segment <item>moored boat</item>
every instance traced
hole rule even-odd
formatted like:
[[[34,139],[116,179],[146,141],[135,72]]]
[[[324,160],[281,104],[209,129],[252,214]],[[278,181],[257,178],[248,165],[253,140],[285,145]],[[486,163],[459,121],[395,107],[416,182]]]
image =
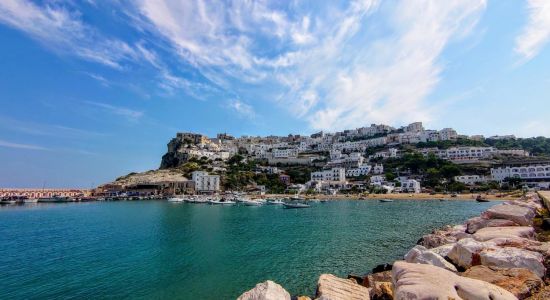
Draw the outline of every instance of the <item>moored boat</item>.
[[[73,202],[71,201],[73,200],[68,197],[62,197],[57,195],[53,195],[55,196],[49,197],[39,198],[37,202],[42,203],[60,203]]]
[[[286,203],[284,202],[280,199],[275,199],[273,200],[267,201],[266,204],[271,205],[282,205]]]
[[[382,203],[389,202],[394,202],[394,200],[390,199],[380,199],[379,202],[384,202]]]
[[[489,200],[485,198],[480,195],[479,194],[476,198],[476,201],[479,202],[489,202]]]
[[[310,206],[310,205],[303,203],[284,203],[284,208],[290,209],[299,208],[309,208]]]
[[[247,200],[243,202],[245,206],[261,206],[265,203],[264,202],[259,200],[253,199],[249,200]]]

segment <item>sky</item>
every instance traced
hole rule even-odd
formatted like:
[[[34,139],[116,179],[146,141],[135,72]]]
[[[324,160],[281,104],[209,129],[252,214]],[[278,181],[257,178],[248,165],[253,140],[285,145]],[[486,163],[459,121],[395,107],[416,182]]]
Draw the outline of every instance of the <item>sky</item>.
[[[514,134],[521,137],[550,136],[550,0],[445,0],[276,1],[138,0],[81,0],[1,0],[0,7],[0,187],[91,187],[114,179],[129,172],[156,169],[169,141],[178,131],[198,132],[212,136],[223,131],[234,135],[309,134],[320,130],[333,131],[381,123],[397,127],[421,120],[429,129],[454,128],[461,134]]]

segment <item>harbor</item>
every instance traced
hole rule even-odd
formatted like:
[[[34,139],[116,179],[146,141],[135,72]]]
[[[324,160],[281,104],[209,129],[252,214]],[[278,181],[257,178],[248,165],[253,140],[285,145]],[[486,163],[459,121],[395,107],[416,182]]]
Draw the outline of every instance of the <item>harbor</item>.
[[[59,204],[7,205],[0,207],[0,243],[3,247],[3,254],[0,258],[0,273],[4,275],[0,288],[0,298],[4,299],[73,297],[88,298],[107,297],[126,298],[137,297],[163,299],[236,299],[239,295],[259,282],[270,279],[282,285],[293,295],[308,295],[314,292],[317,279],[322,273],[331,273],[344,278],[349,274],[361,274],[380,264],[397,259],[414,246],[419,237],[447,224],[459,223],[482,212],[493,204],[459,200],[444,202],[428,200],[407,200],[382,203],[375,201],[335,200],[324,202],[309,202],[309,209],[284,209],[282,205],[247,206],[243,204],[229,205],[214,205],[186,202],[172,203],[165,200],[76,202]]]

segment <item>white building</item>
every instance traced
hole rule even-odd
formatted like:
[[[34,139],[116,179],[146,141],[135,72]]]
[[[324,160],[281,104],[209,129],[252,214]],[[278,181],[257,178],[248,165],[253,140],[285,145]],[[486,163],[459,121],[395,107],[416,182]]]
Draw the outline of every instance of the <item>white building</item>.
[[[419,181],[412,179],[407,179],[409,180],[402,181],[401,184],[401,190],[402,192],[415,193],[420,193],[421,191],[421,186]]]
[[[370,184],[373,185],[377,185],[379,186],[385,183],[386,179],[384,175],[375,175],[370,177]]]
[[[384,168],[382,164],[377,164],[372,168],[373,174],[383,174],[384,172]]]
[[[298,153],[298,149],[294,148],[283,148],[281,149],[273,149],[273,157],[276,158],[282,158],[297,157]]]
[[[455,140],[458,138],[458,134],[454,129],[450,128],[445,128],[439,131],[439,139],[442,141],[451,140]]]
[[[370,165],[365,164],[358,167],[359,168],[346,169],[346,177],[353,177],[364,176],[369,174],[372,168]]]
[[[405,132],[420,132],[424,130],[424,128],[422,122],[414,122],[403,128]]]
[[[333,168],[329,170],[325,170],[311,173],[311,180],[314,181],[322,181],[341,182],[345,182],[346,180],[346,172],[344,168]]]
[[[493,179],[498,182],[503,182],[507,177],[514,178],[519,178],[525,181],[550,181],[550,163],[541,163],[531,164],[525,163],[527,164],[512,166],[504,166],[493,168],[491,170],[491,175]]]
[[[206,172],[202,171],[194,171],[192,174],[192,179],[195,184],[195,192],[216,192],[220,190],[220,175],[210,175]]]
[[[468,185],[474,185],[478,183],[484,183],[488,181],[488,180],[486,177],[477,175],[463,175],[461,176],[455,176],[455,181]]]

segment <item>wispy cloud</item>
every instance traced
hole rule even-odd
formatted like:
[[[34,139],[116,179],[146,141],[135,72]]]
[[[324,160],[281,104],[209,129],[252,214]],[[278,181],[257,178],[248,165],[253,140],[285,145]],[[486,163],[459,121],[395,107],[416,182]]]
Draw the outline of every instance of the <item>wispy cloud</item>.
[[[80,138],[84,138],[105,137],[107,134],[99,132],[77,128],[55,124],[38,123],[33,121],[17,119],[4,115],[0,115],[0,128],[14,131],[26,134],[40,136],[44,136],[75,139]]]
[[[227,102],[227,106],[231,111],[235,113],[240,117],[242,117],[250,119],[255,119],[256,115],[255,111],[251,105],[245,103],[240,100],[236,99]]]
[[[4,140],[0,140],[0,147],[1,147],[26,150],[32,150],[49,151],[50,149],[41,146],[29,144],[26,144],[16,143]]]
[[[22,31],[26,33],[43,44],[57,52],[75,55],[83,59],[118,69],[123,68],[122,63],[126,61],[140,61],[144,58],[143,47],[139,45],[133,46],[119,39],[106,37],[96,30],[82,22],[80,12],[69,9],[69,6],[63,6],[61,2],[48,2],[42,6],[26,0],[2,0],[0,4],[0,22]]]
[[[530,60],[535,57],[548,42],[550,39],[550,1],[544,0],[527,0],[527,6],[529,13],[529,19],[521,34],[517,38],[515,51],[522,56],[525,61]]]
[[[372,122],[387,122],[417,120],[429,121],[433,115],[423,102],[439,82],[443,66],[438,61],[449,40],[466,37],[476,25],[486,6],[486,0],[446,1],[399,1],[391,3],[393,10],[384,10],[386,24],[380,24],[389,29],[389,35],[382,37],[375,35],[369,38],[369,29],[365,24],[381,4],[376,0],[353,1],[346,5],[329,4],[323,9],[313,11],[295,2],[284,9],[269,2],[234,1],[222,4],[200,1],[142,0],[137,8],[143,18],[140,22],[149,24],[149,29],[170,42],[182,59],[196,68],[213,83],[228,90],[236,90],[243,84],[264,87],[276,96],[270,98],[290,110],[297,117],[306,119],[313,129],[336,129],[363,125]],[[273,45],[274,51],[267,52],[260,46],[266,43]]]
[[[113,105],[105,103],[90,101],[84,101],[84,103],[100,108],[112,114],[124,117],[129,120],[133,121],[137,121],[145,114],[141,111],[139,111],[124,107],[118,106]]]

